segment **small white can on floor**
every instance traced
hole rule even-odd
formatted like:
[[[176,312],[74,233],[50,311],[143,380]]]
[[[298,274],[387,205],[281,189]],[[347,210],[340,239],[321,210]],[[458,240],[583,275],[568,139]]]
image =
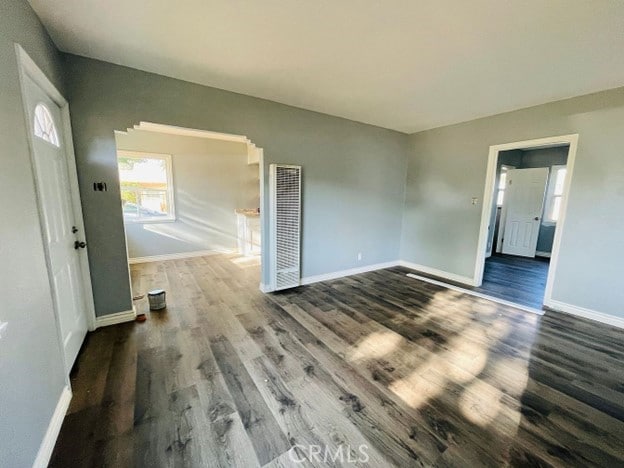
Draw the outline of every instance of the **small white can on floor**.
[[[148,292],[148,296],[149,306],[150,310],[161,310],[166,308],[166,294],[165,290],[159,289],[153,290]]]

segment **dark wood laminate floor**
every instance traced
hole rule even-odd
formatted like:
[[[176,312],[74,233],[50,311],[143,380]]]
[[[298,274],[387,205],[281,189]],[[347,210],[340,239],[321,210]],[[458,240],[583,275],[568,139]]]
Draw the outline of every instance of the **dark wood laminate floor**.
[[[257,291],[258,268],[236,257],[213,256],[132,266],[133,286],[138,293],[158,286],[167,290],[168,311],[151,313],[146,323],[111,326],[90,334],[72,380],[74,395],[52,458],[51,466],[177,467],[182,466],[265,466],[270,467],[313,466],[612,466],[624,465],[624,334],[621,330],[565,315],[548,312],[541,317],[406,277],[407,270],[399,267],[316,284],[267,296]],[[317,457],[316,445],[334,457],[342,450],[344,463]],[[346,453],[356,460],[365,452],[369,461],[349,464]],[[148,310],[144,300],[138,309]]]
[[[549,266],[549,259],[543,258],[529,258],[496,254],[486,259],[482,286],[474,289],[480,292],[509,301],[542,310],[545,288]]]

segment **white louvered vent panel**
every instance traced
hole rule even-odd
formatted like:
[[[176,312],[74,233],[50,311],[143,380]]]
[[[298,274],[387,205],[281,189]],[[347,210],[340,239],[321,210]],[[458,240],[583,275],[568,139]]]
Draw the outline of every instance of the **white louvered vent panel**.
[[[272,234],[273,259],[271,273],[271,278],[274,290],[278,290],[298,286],[300,282],[300,231],[301,209],[301,167],[273,164],[270,168],[270,178],[272,223],[273,227]]]

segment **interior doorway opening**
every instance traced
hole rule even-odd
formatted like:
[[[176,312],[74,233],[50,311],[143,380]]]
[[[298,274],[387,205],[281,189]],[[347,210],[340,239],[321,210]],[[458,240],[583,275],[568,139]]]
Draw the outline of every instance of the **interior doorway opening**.
[[[475,276],[476,290],[486,295],[521,305],[538,312],[552,300],[552,290],[567,205],[567,196],[572,175],[578,135],[556,137],[492,146],[490,150],[483,209],[480,240]]]
[[[263,201],[263,150],[243,136],[144,122],[124,131],[115,132],[121,196],[120,207],[123,213],[128,259],[134,300],[145,299],[145,294],[152,289],[173,289],[185,286],[178,276],[183,275],[184,267],[202,268],[203,257],[218,255],[234,268],[244,268],[259,284],[264,242],[262,205]],[[178,267],[179,271],[142,280],[134,278],[134,264],[153,264],[158,271]],[[150,267],[146,267],[141,272],[150,271]]]

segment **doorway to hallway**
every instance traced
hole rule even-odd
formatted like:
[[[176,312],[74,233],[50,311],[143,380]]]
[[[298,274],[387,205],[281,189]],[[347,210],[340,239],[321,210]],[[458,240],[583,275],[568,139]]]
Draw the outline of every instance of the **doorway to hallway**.
[[[567,198],[576,149],[577,135],[563,136],[492,146],[490,150],[479,247],[475,276],[475,289],[481,293],[540,311],[551,301],[553,283],[556,273],[557,259],[567,204]]]

